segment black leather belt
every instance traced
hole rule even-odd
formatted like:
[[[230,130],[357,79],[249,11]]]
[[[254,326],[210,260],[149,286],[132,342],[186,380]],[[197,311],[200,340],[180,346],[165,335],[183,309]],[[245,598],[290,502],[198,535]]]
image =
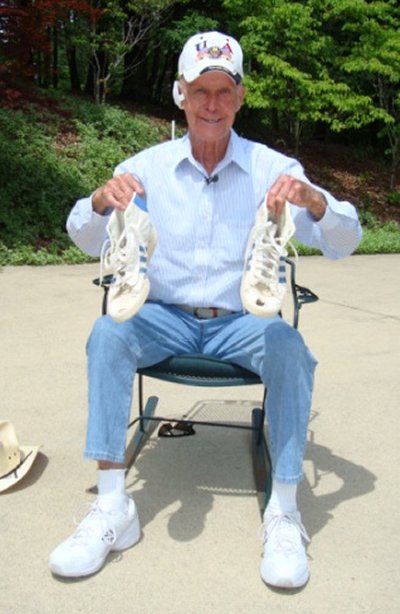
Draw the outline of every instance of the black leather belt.
[[[192,307],[185,305],[175,305],[180,309],[195,316],[196,318],[201,319],[207,319],[219,317],[233,314],[236,312],[227,309],[211,307]]]

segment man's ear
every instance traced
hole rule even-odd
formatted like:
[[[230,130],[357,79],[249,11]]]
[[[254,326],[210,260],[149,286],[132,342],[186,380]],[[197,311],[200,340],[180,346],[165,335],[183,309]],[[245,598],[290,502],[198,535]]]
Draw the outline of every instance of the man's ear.
[[[182,92],[179,81],[175,80],[173,86],[172,93],[174,101],[178,108],[183,109],[183,104],[185,100],[185,96]]]

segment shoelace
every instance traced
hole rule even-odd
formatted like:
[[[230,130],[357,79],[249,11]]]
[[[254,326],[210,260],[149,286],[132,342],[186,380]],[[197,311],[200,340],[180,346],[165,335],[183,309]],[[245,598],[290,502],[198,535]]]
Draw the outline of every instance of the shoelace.
[[[296,540],[297,535],[292,533],[297,530],[301,537],[306,543],[310,543],[310,539],[304,526],[303,525],[294,514],[287,513],[285,514],[279,514],[275,516],[267,523],[263,523],[260,530],[261,535],[260,536],[262,543],[265,544],[272,536],[276,532],[274,537],[276,541],[276,549],[288,552],[295,552],[298,548]]]
[[[245,259],[245,270],[251,260],[252,278],[251,285],[261,284],[267,286],[273,285],[277,280],[277,273],[281,256],[286,254],[275,235],[278,226],[270,220],[259,232],[254,241]]]
[[[116,538],[115,530],[109,526],[109,523],[105,512],[101,510],[96,500],[93,504],[89,504],[89,509],[81,522],[78,522],[75,518],[74,521],[77,526],[76,532],[72,535],[72,539],[77,542],[83,543],[87,543],[88,539],[92,535],[98,532],[101,536],[102,541],[104,541],[111,546],[115,542]]]
[[[280,260],[287,255],[287,250],[281,244],[281,238],[275,236],[277,229],[277,224],[270,220],[259,232],[249,251],[245,259],[245,271],[251,262],[252,276],[251,285],[255,286],[259,284],[269,288],[274,294],[278,292],[278,272],[280,264]],[[298,260],[298,254],[296,249],[292,242],[287,242],[293,252],[296,263]]]

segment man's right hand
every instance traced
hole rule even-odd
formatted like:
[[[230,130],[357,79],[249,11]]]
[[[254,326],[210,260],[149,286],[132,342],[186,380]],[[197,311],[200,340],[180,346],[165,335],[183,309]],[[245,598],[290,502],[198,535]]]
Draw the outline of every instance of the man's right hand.
[[[144,190],[142,185],[129,173],[125,173],[120,175],[115,176],[109,180],[102,186],[95,191],[92,197],[92,204],[93,210],[97,213],[102,214],[110,207],[123,211],[126,209],[132,198],[134,192],[137,192],[142,198],[144,195]]]

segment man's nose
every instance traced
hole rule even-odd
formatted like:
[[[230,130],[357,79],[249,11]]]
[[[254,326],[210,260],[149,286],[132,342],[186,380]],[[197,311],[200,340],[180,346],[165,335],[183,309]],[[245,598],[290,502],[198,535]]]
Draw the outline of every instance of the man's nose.
[[[211,94],[213,93],[209,94],[207,101],[207,106],[208,110],[213,111],[218,107],[218,95],[216,94]]]

